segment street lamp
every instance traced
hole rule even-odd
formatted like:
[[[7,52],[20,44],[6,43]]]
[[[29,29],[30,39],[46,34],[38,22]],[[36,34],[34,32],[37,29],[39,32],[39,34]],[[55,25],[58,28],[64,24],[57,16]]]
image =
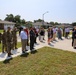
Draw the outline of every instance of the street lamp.
[[[50,13],[48,11],[44,13],[43,12],[42,18],[43,22],[42,20],[42,25],[44,25],[44,16],[46,13]]]

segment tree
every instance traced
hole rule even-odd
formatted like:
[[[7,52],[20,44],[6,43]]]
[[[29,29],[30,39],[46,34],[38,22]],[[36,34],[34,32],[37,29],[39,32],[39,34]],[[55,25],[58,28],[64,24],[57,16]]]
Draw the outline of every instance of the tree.
[[[25,24],[25,20],[23,19],[21,20],[20,18],[22,17],[19,15],[13,16],[13,14],[7,14],[5,20],[8,21],[15,22],[17,24],[14,26],[20,26],[22,23],[24,25]]]
[[[34,20],[34,22],[42,22],[44,20],[39,19],[38,20]]]
[[[21,22],[20,15],[16,15],[14,18],[14,22],[16,23],[16,26],[20,26],[21,24]]]
[[[21,23],[20,16],[21,15],[16,15],[14,18],[15,23],[16,21],[20,23]]]
[[[51,25],[54,25],[54,22],[50,22]]]
[[[22,19],[21,22],[21,24],[25,25],[24,24],[26,23],[24,19]]]
[[[44,20],[39,19],[36,21],[41,22]]]
[[[76,26],[76,22],[75,22],[71,24],[73,25],[71,26]]]
[[[53,23],[56,25],[59,25],[59,23],[57,22]]]
[[[14,18],[13,14],[9,14],[9,16],[7,13],[6,17],[7,16],[5,19],[5,21],[9,21],[14,22]]]

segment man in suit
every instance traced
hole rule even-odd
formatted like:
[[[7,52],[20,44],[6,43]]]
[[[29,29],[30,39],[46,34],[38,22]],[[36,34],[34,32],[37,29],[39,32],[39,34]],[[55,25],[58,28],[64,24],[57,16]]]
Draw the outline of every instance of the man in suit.
[[[32,51],[34,49],[34,45],[35,37],[36,36],[34,31],[32,27],[30,29],[30,50]]]
[[[75,27],[72,35],[73,39],[73,48],[76,49],[76,27]]]

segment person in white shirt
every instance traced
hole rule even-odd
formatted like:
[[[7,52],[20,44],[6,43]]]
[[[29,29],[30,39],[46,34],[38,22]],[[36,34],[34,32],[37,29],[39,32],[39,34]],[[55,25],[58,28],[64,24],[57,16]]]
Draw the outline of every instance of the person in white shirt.
[[[21,40],[22,48],[22,53],[26,53],[24,52],[28,50],[26,50],[27,40],[27,34],[24,30],[23,27],[20,33]]]
[[[68,37],[70,30],[67,26],[65,29],[65,38],[69,39],[68,38]]]

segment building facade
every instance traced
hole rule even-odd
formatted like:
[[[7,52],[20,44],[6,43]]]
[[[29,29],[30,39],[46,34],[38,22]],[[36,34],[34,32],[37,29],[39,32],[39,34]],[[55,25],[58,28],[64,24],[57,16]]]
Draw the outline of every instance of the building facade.
[[[4,21],[0,21],[0,29],[5,29],[6,31],[8,26],[9,27],[12,29],[15,25],[15,23],[14,22]]]

